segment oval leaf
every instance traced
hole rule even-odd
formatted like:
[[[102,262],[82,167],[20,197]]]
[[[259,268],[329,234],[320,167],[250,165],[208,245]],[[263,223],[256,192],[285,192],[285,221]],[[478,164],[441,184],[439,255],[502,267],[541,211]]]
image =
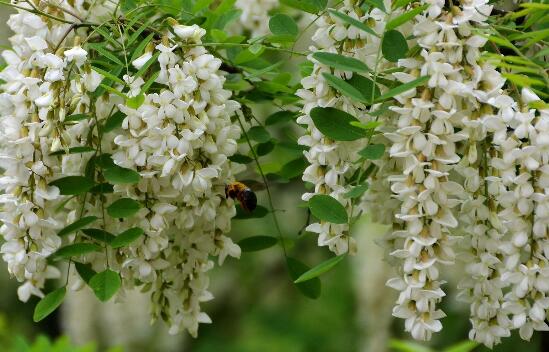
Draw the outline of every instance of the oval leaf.
[[[429,4],[425,4],[423,5],[415,8],[409,11],[404,12],[403,14],[393,19],[388,22],[385,28],[386,32],[392,30],[405,23],[409,21],[429,7]]]
[[[104,230],[95,228],[89,228],[87,229],[83,229],[82,232],[87,236],[91,238],[108,244],[109,243],[114,239],[114,235]]]
[[[330,86],[338,91],[342,94],[358,102],[366,102],[365,98],[360,91],[344,80],[331,74],[323,72],[322,75],[327,82],[329,86]]]
[[[89,285],[95,294],[98,299],[103,302],[107,301],[115,295],[121,285],[121,280],[119,274],[109,269],[105,270],[105,271],[98,273],[92,277],[89,281]]]
[[[83,176],[67,176],[50,182],[50,185],[58,187],[61,195],[77,195],[85,193],[89,190],[94,186],[93,180]]]
[[[84,282],[89,283],[90,279],[97,273],[92,269],[91,264],[84,264],[76,262],[74,264],[76,269],[78,273]]]
[[[368,72],[371,70],[363,62],[353,58],[337,54],[325,52],[316,52],[311,56],[321,63],[339,70],[355,72]]]
[[[324,108],[320,107],[316,107],[311,110],[310,115],[315,125],[323,134],[332,139],[338,141],[353,141],[365,137],[367,133],[362,129],[349,124],[354,121],[359,122],[355,117],[345,112],[335,108],[330,107]]]
[[[269,23],[269,28],[274,35],[285,35],[295,37],[299,33],[298,27],[294,20],[289,16],[282,14],[277,14],[270,18]]]
[[[404,84],[390,90],[376,99],[376,102],[381,102],[388,99],[412,89],[422,85],[426,83],[430,78],[429,76],[423,76]]]
[[[120,248],[126,246],[130,244],[144,234],[144,230],[140,228],[136,227],[127,230],[121,233],[114,238],[110,243],[112,248]]]
[[[122,198],[117,200],[107,207],[107,212],[111,217],[118,218],[123,218],[131,216],[135,214],[141,207],[140,203],[132,199],[128,198]]]
[[[106,180],[113,184],[131,184],[138,183],[140,179],[140,175],[135,171],[130,169],[124,168],[117,166],[112,167],[108,168],[104,171],[104,176]]]
[[[33,318],[34,322],[38,322],[44,319],[58,308],[62,303],[64,299],[66,292],[66,287],[62,287],[52,292],[51,292],[41,299],[36,306],[34,311]]]
[[[380,159],[383,155],[385,151],[385,146],[382,144],[370,144],[360,151],[359,150],[359,154],[363,157],[368,160],[376,160]]]
[[[371,34],[377,37],[378,35],[369,27],[365,24],[360,21],[345,14],[332,9],[328,9],[329,13],[334,16],[337,17],[344,22],[359,29]]]
[[[408,50],[408,45],[406,40],[403,35],[399,32],[395,30],[391,30],[385,33],[382,44],[382,51],[383,55],[388,61],[392,62],[396,62],[400,59],[405,57]]]
[[[332,269],[346,257],[346,253],[338,256],[330,258],[330,259],[319,264],[313,268],[300,275],[299,278],[294,281],[294,283],[299,283],[307,281],[316,278]]]
[[[89,225],[98,219],[96,216],[86,216],[88,217],[83,217],[77,220],[59,231],[58,236],[64,236],[69,234]]]
[[[118,111],[112,115],[108,117],[104,124],[103,129],[103,133],[107,133],[117,128],[121,127],[122,123],[126,116],[125,114],[120,111]]]
[[[346,210],[341,203],[334,198],[328,195],[315,195],[309,200],[308,204],[312,214],[319,219],[325,221],[336,224],[344,224],[348,222],[348,216]]]
[[[318,278],[314,278],[310,280],[299,284],[295,284],[298,289],[301,293],[307,297],[312,299],[316,299],[320,297],[321,289],[321,283]],[[296,259],[289,257],[286,258],[289,273],[292,280],[294,281],[298,279],[301,275],[309,270],[309,267]]]
[[[249,129],[247,133],[249,138],[260,143],[264,143],[270,141],[271,137],[269,133],[264,127],[260,126],[254,126]]]
[[[353,187],[351,190],[344,194],[344,197],[352,199],[357,198],[361,196],[368,190],[368,184],[363,184]]]
[[[327,0],[281,0],[281,4],[282,3],[291,7],[299,9],[312,14],[317,14],[325,8],[327,4]]]
[[[62,247],[55,252],[52,256],[55,260],[68,259],[74,256],[78,256],[97,251],[99,251],[102,249],[98,245],[91,243],[76,243]]]
[[[268,236],[254,236],[250,237],[240,240],[238,244],[243,252],[249,252],[258,251],[269,248],[277,244],[278,240],[274,237]]]
[[[287,111],[279,111],[274,113],[267,117],[264,124],[268,126],[283,122],[291,121],[295,120],[295,119],[297,115],[295,112]]]

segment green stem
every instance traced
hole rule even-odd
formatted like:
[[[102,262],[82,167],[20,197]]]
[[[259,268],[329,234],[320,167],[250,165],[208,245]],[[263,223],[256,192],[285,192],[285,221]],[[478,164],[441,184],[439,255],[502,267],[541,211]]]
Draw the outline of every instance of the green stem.
[[[281,229],[276,215],[274,206],[273,205],[272,196],[269,185],[258,159],[258,157],[255,151],[247,134],[243,124],[238,114],[236,114],[238,121],[247,143],[251,151],[254,160],[256,164],[261,176],[267,192],[269,205],[275,226],[284,255],[287,259],[287,251]]]

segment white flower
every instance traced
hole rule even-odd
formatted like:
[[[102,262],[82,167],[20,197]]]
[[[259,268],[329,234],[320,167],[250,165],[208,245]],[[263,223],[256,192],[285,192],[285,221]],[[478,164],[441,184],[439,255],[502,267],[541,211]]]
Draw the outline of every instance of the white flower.
[[[86,50],[85,50],[79,46],[77,46],[65,51],[64,54],[68,62],[73,62],[73,60],[78,67],[79,67],[85,62],[87,58],[87,54]]]

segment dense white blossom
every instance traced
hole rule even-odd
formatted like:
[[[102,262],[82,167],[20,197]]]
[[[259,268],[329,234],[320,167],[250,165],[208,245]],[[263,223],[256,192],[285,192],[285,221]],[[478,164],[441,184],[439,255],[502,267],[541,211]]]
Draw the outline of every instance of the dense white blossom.
[[[168,323],[173,334],[186,330],[196,337],[199,323],[208,323],[211,319],[201,310],[200,303],[212,299],[207,272],[215,265],[211,258],[216,257],[221,265],[227,256],[240,257],[240,248],[224,235],[230,230],[231,219],[235,214],[234,203],[225,197],[225,184],[233,178],[233,167],[228,159],[236,150],[241,128],[230,119],[239,109],[239,104],[230,99],[231,93],[223,88],[225,77],[219,69],[222,63],[199,44],[206,31],[196,25],[188,26],[173,23],[173,34],[167,33],[156,46],[147,46],[144,54],[131,64],[139,69],[157,52],[160,69],[155,80],[161,88],[155,93],[146,93],[144,78],[124,75],[124,84],[114,86],[128,97],[124,100],[118,94],[94,94],[104,77],[89,63],[90,54],[69,25],[22,10],[10,17],[8,24],[15,34],[10,40],[13,48],[2,53],[7,66],[0,74],[2,81],[0,100],[0,167],[5,170],[0,180],[1,233],[5,241],[1,251],[10,273],[23,283],[18,290],[19,298],[25,302],[33,295],[42,297],[45,280],[60,277],[60,272],[46,260],[62,246],[77,242],[93,242],[89,237],[73,233],[62,238],[56,235],[62,228],[85,215],[100,218],[102,230],[116,235],[137,226],[145,233],[129,246],[78,256],[78,263],[89,263],[97,273],[108,268],[120,273],[124,288],[131,289],[137,284],[152,292],[153,317],[160,317]],[[90,193],[70,199],[50,182],[63,177],[87,174],[103,183],[107,167],[121,167],[137,171],[141,177],[138,184],[116,184],[110,193]],[[142,205],[136,215],[123,221],[106,216],[104,207],[120,198],[130,198]],[[107,133],[99,132],[117,109],[123,117],[122,127]],[[67,11],[85,18],[94,5],[73,8],[65,4]],[[109,6],[104,6],[89,19],[97,20],[113,11]],[[90,148],[97,152],[69,153],[73,147]],[[71,285],[75,290],[84,286],[81,281]],[[84,118],[67,120],[70,115]]]

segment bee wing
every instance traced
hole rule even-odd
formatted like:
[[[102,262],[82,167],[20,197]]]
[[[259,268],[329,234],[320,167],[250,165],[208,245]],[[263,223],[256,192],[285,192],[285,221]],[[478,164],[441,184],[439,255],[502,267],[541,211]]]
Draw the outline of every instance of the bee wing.
[[[263,190],[267,187],[265,187],[264,183],[254,180],[245,180],[241,181],[243,183],[248,187],[254,191],[256,192],[259,191]]]

